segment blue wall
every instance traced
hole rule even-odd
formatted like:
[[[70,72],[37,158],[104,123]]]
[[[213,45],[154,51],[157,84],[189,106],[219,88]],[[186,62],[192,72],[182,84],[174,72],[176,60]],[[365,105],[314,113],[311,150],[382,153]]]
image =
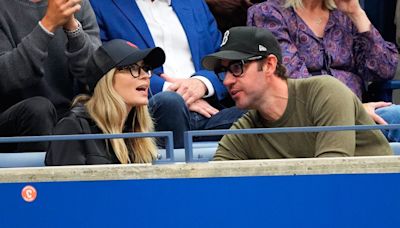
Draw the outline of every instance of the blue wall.
[[[271,176],[267,177],[199,178],[195,179],[168,179],[78,182],[26,183],[20,184],[0,184],[0,227],[171,227],[316,227],[400,227],[400,174],[348,174],[344,175]],[[28,203],[21,198],[21,190],[27,183],[37,188],[38,196],[34,202]]]

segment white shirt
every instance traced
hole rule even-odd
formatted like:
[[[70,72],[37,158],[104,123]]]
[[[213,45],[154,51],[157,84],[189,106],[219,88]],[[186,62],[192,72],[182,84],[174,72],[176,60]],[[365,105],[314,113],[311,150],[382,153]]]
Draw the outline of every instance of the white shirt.
[[[167,75],[174,78],[190,78],[195,72],[195,68],[193,63],[189,45],[186,34],[178,18],[171,5],[171,0],[154,0],[153,2],[150,0],[135,0],[147,24],[155,45],[162,48],[166,55],[166,60],[163,66],[164,72]],[[210,81],[206,78],[202,76],[192,76],[200,80],[206,85],[208,92],[204,97],[208,97],[213,95],[215,91]],[[172,84],[169,82],[165,82],[163,86],[163,92]]]

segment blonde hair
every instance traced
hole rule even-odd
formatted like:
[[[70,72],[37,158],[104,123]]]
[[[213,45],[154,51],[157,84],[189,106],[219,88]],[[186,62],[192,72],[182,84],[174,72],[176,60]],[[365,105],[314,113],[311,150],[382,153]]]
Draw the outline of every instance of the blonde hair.
[[[98,81],[93,93],[92,97],[85,95],[81,95],[75,98],[73,105],[79,102],[85,103],[86,110],[97,125],[103,132],[113,134],[122,133],[123,128],[128,115],[126,105],[123,99],[114,89],[113,84],[115,69],[114,68]],[[125,140],[121,138],[110,140],[115,154],[120,162],[123,164],[132,163],[148,163],[156,158],[157,148],[153,138],[130,138]],[[134,132],[149,132],[155,129],[146,104],[132,108],[131,112],[135,112],[133,117],[132,128]]]
[[[303,1],[301,0],[286,0],[284,4],[284,7],[287,8],[291,7],[295,8],[295,9],[304,7],[303,5]],[[334,0],[324,0],[324,5],[328,10],[332,10],[336,8],[336,4],[335,4]]]

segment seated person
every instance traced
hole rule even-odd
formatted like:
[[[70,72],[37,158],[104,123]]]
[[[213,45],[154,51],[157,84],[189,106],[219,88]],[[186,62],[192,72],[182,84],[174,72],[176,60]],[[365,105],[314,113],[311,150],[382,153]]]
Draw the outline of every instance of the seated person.
[[[358,0],[324,0],[270,0],[248,8],[248,25],[269,29],[277,38],[283,51],[283,64],[287,67],[289,78],[306,78],[315,75],[328,74],[338,79],[346,85],[361,99],[370,82],[388,80],[394,77],[398,60],[398,53],[394,44],[385,41],[372,24],[361,7]],[[379,124],[394,123],[400,123],[400,106],[384,102],[371,102],[364,105],[373,120]],[[400,141],[400,130],[384,131],[390,141]]]
[[[151,74],[150,70],[162,65],[165,60],[165,54],[161,48],[156,48],[140,50],[134,45],[127,41],[116,39],[102,45],[89,59],[87,69],[87,80],[92,96],[83,95],[76,97],[70,115],[62,119],[55,127],[54,134],[58,135],[69,134],[93,134],[100,133],[115,134],[125,132],[149,132],[153,130],[153,123],[148,112],[148,92]],[[157,148],[152,138],[134,138],[124,139],[99,140],[69,141],[51,141],[45,160],[46,165],[68,165],[134,163],[148,163],[156,158]]]
[[[220,51],[203,58],[203,65],[207,69],[226,72],[224,83],[235,102],[237,107],[251,110],[232,125],[231,129],[238,129],[280,127],[331,126],[350,125],[373,125],[374,123],[355,94],[343,84],[333,77],[319,76],[306,79],[287,79],[281,51],[278,42],[272,33],[266,29],[253,27],[234,27],[227,31]],[[283,133],[248,135],[225,135],[220,142],[213,160],[300,158],[315,157],[388,155],[392,155],[391,149],[383,134],[378,129],[369,131],[352,131]]]
[[[0,1],[0,95],[1,99],[0,106],[0,137],[19,136],[49,135],[58,119],[68,111],[71,100],[76,94],[80,84],[78,80],[83,77],[87,60],[91,54],[100,44],[99,31],[93,11],[88,0],[53,0],[49,1],[41,0],[23,0],[19,1]],[[6,152],[45,151],[48,146],[47,142],[36,143],[0,144],[0,152]]]
[[[245,26],[247,18],[247,9],[255,3],[263,2],[265,0],[206,0],[206,2],[214,16],[217,22],[219,30],[223,32],[227,30],[232,27],[239,26]]]
[[[8,109],[0,113],[0,137],[23,136],[29,136],[50,135],[57,121],[57,114],[54,106],[48,99],[38,96],[25,99],[8,108]],[[46,151],[48,146],[48,142],[34,142],[32,143],[4,143],[0,144],[0,153],[21,152],[37,152]]]
[[[182,148],[184,144],[183,135],[186,130],[203,130],[227,128],[242,115],[243,111],[231,106],[233,102],[228,96],[226,89],[213,72],[203,69],[200,62],[202,57],[219,49],[221,34],[217,28],[216,23],[204,0],[147,0],[125,1],[104,0],[102,1],[92,0],[91,3],[95,12],[100,29],[101,39],[105,41],[118,38],[130,41],[137,44],[139,48],[150,48],[156,46],[162,47],[166,54],[166,61],[162,68],[154,69],[151,84],[149,107],[155,122],[156,131],[173,131],[175,148]]]

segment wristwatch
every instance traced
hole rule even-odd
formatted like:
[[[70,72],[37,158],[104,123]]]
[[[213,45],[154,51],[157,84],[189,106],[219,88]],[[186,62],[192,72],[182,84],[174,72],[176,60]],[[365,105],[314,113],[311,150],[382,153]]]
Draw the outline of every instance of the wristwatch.
[[[78,27],[77,28],[73,30],[69,30],[63,29],[66,34],[68,38],[73,38],[78,36],[82,31],[82,27],[81,23],[77,20],[75,18],[75,20],[78,25]]]

